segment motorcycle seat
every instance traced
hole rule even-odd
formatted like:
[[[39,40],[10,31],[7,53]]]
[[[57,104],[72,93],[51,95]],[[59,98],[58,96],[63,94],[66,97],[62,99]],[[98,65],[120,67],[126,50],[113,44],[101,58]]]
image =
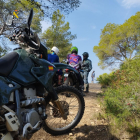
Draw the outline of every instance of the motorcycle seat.
[[[4,56],[0,58],[0,75],[3,76],[8,76],[12,70],[15,64],[16,63],[19,56],[20,55],[16,52],[12,52],[8,54],[7,54]]]

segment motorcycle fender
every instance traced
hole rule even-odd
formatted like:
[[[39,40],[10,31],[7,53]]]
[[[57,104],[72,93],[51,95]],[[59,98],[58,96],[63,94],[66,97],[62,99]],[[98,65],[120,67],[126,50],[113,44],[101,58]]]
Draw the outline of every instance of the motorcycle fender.
[[[58,71],[58,69],[69,69],[73,71],[78,74],[78,71],[72,67],[66,64],[60,63],[53,63]]]
[[[38,67],[32,67],[31,72],[36,79],[46,88],[48,92],[53,92],[52,79],[54,78],[52,78],[54,75],[56,71],[56,70],[55,66],[51,63],[43,59],[39,59],[32,57],[30,57],[35,63],[39,65]]]
[[[14,82],[9,80],[10,79],[0,76],[0,106],[8,103],[9,101],[10,96],[12,92],[21,87],[21,86]],[[14,87],[9,86],[11,83],[13,86]]]
[[[7,134],[3,136],[1,140],[13,140],[13,139],[10,133],[8,132]]]
[[[80,74],[77,70],[70,66],[66,64],[60,63],[53,63],[58,71],[58,69],[68,69],[72,71],[74,71],[76,78],[78,81],[80,85],[84,85],[83,80]]]

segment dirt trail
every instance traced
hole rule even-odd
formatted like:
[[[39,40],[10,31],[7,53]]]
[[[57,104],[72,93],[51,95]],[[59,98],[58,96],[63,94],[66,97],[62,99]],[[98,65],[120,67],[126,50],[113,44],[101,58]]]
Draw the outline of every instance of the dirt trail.
[[[31,139],[32,140],[116,140],[118,139],[114,137],[109,133],[107,124],[103,121],[105,120],[99,120],[97,119],[99,114],[101,111],[100,105],[98,99],[98,94],[101,93],[101,88],[99,84],[90,84],[90,92],[86,94],[85,99],[85,111],[82,119],[78,125],[68,134],[63,135],[59,136],[52,136],[41,129],[41,130],[35,133]]]

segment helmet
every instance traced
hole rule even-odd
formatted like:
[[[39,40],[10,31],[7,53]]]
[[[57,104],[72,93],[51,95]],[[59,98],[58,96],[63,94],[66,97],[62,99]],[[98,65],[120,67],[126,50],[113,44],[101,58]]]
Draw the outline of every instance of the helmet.
[[[76,53],[77,55],[78,51],[78,48],[74,46],[74,47],[71,48],[71,53]]]
[[[52,51],[56,54],[58,54],[59,50],[55,45],[51,50]]]
[[[88,52],[85,52],[82,54],[85,59],[87,59],[89,56]]]

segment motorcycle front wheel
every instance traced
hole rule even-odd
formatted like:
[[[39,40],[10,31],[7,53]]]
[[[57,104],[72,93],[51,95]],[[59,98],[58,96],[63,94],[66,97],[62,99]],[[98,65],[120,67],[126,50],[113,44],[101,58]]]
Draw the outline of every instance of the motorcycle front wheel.
[[[55,89],[58,95],[59,99],[60,102],[64,110],[66,115],[67,115],[67,119],[65,121],[61,116],[61,114],[58,109],[53,103],[49,102],[46,107],[46,110],[47,118],[43,123],[43,127],[45,131],[53,135],[59,135],[67,133],[77,125],[80,121],[84,113],[85,105],[84,99],[80,92],[75,88],[70,86],[62,86],[55,88]],[[70,94],[70,97],[67,97],[67,94]]]

